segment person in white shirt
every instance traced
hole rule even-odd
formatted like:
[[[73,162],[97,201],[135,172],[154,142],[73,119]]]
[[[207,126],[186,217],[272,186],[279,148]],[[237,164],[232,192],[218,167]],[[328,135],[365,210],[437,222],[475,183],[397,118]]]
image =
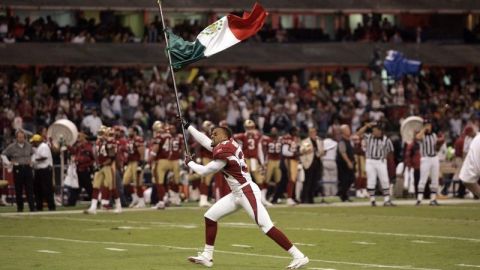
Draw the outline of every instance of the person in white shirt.
[[[96,109],[92,109],[92,111],[90,115],[86,116],[83,120],[81,124],[82,127],[88,128],[88,129],[93,135],[97,135],[98,130],[99,130],[102,125],[102,121],[99,116],[98,118],[98,113]]]
[[[53,163],[51,151],[49,147],[43,140],[42,136],[36,133],[30,140],[34,148],[34,153],[32,156],[32,162],[34,170],[34,184],[35,206],[37,211],[43,211],[43,203],[45,199],[47,202],[49,211],[54,211],[55,209],[54,195],[52,177],[52,169]]]

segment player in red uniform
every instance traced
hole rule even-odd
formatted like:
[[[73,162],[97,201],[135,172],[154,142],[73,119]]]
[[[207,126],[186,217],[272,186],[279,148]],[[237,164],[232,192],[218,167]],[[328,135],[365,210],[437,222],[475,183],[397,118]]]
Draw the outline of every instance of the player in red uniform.
[[[141,208],[145,208],[145,201],[143,197],[142,179],[141,177],[143,168],[145,153],[145,147],[143,138],[139,136],[138,129],[134,126],[128,127],[127,154],[127,166],[124,172],[123,177],[123,184],[125,188],[131,195],[132,201],[129,207]],[[133,187],[130,185],[133,181]]]
[[[242,150],[244,153],[247,164],[250,169],[251,174],[256,182],[260,187],[262,191],[262,203],[267,206],[271,206],[271,203],[266,200],[266,197],[268,185],[265,181],[264,173],[264,157],[262,143],[262,136],[259,131],[255,127],[255,123],[249,119],[244,122],[245,133],[235,134],[234,139],[242,145]]]
[[[153,208],[161,209],[165,209],[164,195],[165,197],[165,185],[164,187],[166,173],[167,173],[169,165],[169,157],[171,153],[171,141],[172,137],[170,133],[166,133],[164,124],[159,121],[156,121],[153,126],[153,130],[155,134],[152,143],[152,147],[150,153],[150,159],[154,160],[153,180],[157,190],[158,199],[158,203]]]
[[[113,197],[115,200],[115,213],[121,213],[121,203],[115,188],[114,181],[114,161],[116,154],[116,145],[114,137],[114,131],[108,127],[106,130],[99,131],[99,137],[96,144],[97,157],[97,163],[100,168],[94,175],[92,198],[90,208],[84,211],[85,214],[96,214],[99,192],[101,187],[106,187],[106,190],[113,192]],[[109,198],[108,194],[102,194],[103,197]]]
[[[282,174],[280,166],[280,162],[282,155],[282,137],[278,136],[278,132],[277,128],[273,127],[270,132],[270,136],[263,136],[262,142],[263,146],[266,150],[266,154],[267,156],[266,161],[267,167],[266,171],[265,184],[272,180],[272,176],[276,186],[277,189],[280,182]]]
[[[169,125],[169,131],[171,135],[171,153],[169,157],[169,166],[165,169],[173,171],[173,182],[168,183],[170,188],[169,192],[170,198],[170,202],[175,205],[180,205],[181,200],[179,195],[180,173],[180,162],[183,156],[183,134],[177,133],[177,129],[175,125]]]
[[[213,252],[217,229],[217,221],[223,217],[234,212],[241,206],[252,219],[256,222],[263,232],[273,240],[280,246],[291,254],[293,258],[292,262],[286,267],[289,269],[297,269],[307,264],[309,260],[301,251],[296,248],[284,234],[274,226],[266,209],[261,202],[261,192],[259,187],[253,182],[246,163],[243,153],[239,144],[232,139],[232,133],[230,129],[223,127],[217,127],[213,129],[211,139],[196,129],[185,122],[184,126],[196,140],[204,147],[213,153],[213,160],[208,164],[204,166],[196,163],[190,157],[186,157],[186,164],[197,173],[201,175],[211,174],[220,171],[222,171],[228,184],[231,188],[232,192],[218,201],[205,213],[206,240],[204,251],[195,256],[187,258],[191,262],[209,267],[213,266]]]
[[[294,189],[297,178],[298,172],[298,164],[299,145],[300,139],[297,134],[298,131],[296,127],[292,127],[287,135],[283,136],[282,141],[282,154],[284,157],[285,165],[287,169],[288,173],[287,193],[288,195],[287,204],[292,206],[297,204],[294,198]]]

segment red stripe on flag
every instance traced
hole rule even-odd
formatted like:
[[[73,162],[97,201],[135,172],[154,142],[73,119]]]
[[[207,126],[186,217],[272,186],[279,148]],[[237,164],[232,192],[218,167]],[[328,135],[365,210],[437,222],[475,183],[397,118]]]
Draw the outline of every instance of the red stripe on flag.
[[[240,40],[244,40],[256,34],[262,27],[265,21],[265,19],[268,14],[260,4],[256,3],[255,4],[251,13],[245,12],[242,17],[237,16],[231,14],[227,15],[228,23],[230,29],[235,37]]]

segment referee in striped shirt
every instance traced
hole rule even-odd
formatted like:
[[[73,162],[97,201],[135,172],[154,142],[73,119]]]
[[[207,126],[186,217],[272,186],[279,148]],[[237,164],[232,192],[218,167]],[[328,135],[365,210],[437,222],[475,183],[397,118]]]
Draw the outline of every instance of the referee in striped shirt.
[[[416,203],[417,206],[421,204],[424,196],[424,190],[427,183],[429,176],[431,180],[430,188],[431,190],[431,198],[430,205],[435,206],[439,205],[436,199],[437,190],[439,185],[439,178],[440,164],[439,159],[437,155],[437,147],[438,139],[436,134],[432,130],[432,125],[431,120],[425,119],[423,128],[417,134],[415,138],[419,144],[421,157],[420,164],[420,178],[418,186],[417,202]]]
[[[366,144],[366,151],[365,149],[366,161],[367,189],[369,193],[371,205],[376,207],[375,194],[375,189],[378,176],[384,197],[384,206],[396,206],[392,202],[390,196],[390,192],[389,177],[387,167],[387,154],[394,151],[393,145],[390,139],[383,134],[383,128],[380,123],[373,122],[368,123],[357,131],[357,135],[363,138]]]

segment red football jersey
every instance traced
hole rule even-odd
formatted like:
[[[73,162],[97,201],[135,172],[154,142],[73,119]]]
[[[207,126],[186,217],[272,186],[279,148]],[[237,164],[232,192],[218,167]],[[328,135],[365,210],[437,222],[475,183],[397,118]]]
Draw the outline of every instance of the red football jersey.
[[[297,144],[298,138],[293,136],[289,134],[288,134],[282,137],[282,148],[284,144],[285,145],[288,145],[289,148],[288,148],[290,152],[294,153],[294,155],[290,157],[285,157],[288,158],[296,158],[298,157],[299,147],[298,142]]]
[[[156,160],[163,159],[168,159],[171,153],[171,141],[172,137],[170,134],[164,133],[165,134],[160,134],[156,136],[153,140],[153,144],[157,144],[158,146],[158,151],[156,156],[155,157]]]
[[[245,155],[245,158],[254,158],[259,159],[259,144],[261,143],[262,137],[262,136],[259,132],[255,131],[256,132],[247,132],[239,134],[234,135],[234,139],[242,145],[242,149]]]
[[[137,161],[139,161],[144,158],[140,156],[140,152],[138,150],[139,147],[144,146],[144,141],[142,137],[138,136],[136,136],[136,137],[128,139],[127,149],[128,157],[128,162]]]
[[[120,138],[116,140],[117,149],[116,158],[116,159],[119,165],[123,165],[127,159],[128,155],[128,140],[125,138]]]
[[[177,160],[182,158],[183,146],[183,135],[181,134],[177,134],[173,136],[172,135],[171,144],[171,154],[169,159],[172,160]]]
[[[232,190],[236,190],[240,186],[248,181],[252,181],[251,177],[246,164],[243,153],[239,144],[232,139],[218,144],[213,150],[213,160],[222,160],[226,162],[226,166],[222,170],[226,180],[231,189]]]
[[[103,165],[106,161],[114,159],[116,154],[116,145],[114,141],[100,140],[97,143],[96,147],[97,153],[97,162],[99,165]]]
[[[266,149],[267,155],[267,159],[270,160],[279,160],[281,159],[282,145],[282,140],[280,137],[274,138],[266,136],[264,136],[262,140],[263,145]]]
[[[199,157],[202,158],[207,158],[212,159],[212,152],[211,152],[202,146],[200,144]],[[203,133],[209,137],[210,137],[209,135],[203,132]]]

